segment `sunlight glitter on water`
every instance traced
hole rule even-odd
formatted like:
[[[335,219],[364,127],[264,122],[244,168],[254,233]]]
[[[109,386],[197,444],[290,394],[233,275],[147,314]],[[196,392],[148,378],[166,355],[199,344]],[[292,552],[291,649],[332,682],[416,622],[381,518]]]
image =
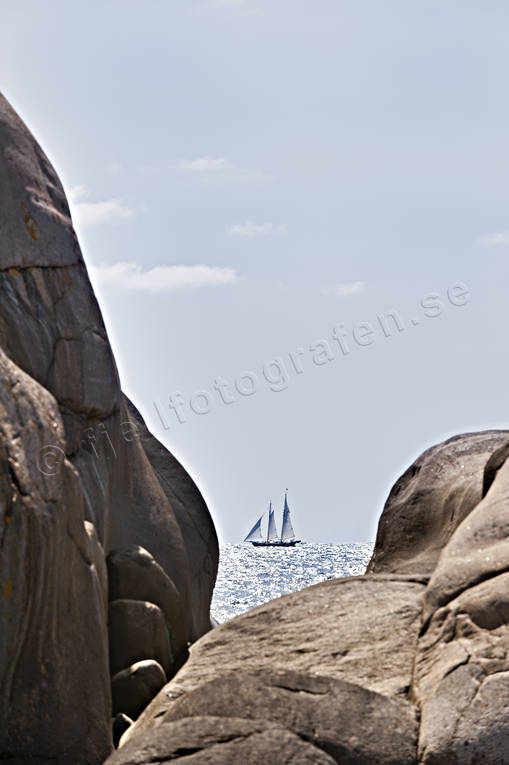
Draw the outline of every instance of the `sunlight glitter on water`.
[[[223,622],[267,601],[328,579],[363,574],[371,556],[373,548],[371,544],[314,544],[304,543],[293,548],[256,548],[248,543],[221,545],[219,570],[211,608],[213,617],[219,622]]]

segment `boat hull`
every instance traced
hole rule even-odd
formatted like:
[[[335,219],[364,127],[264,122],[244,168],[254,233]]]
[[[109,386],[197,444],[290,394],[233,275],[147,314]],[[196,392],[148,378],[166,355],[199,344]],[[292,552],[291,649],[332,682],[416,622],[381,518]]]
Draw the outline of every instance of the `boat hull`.
[[[297,544],[301,543],[301,540],[291,540],[289,541],[276,541],[272,542],[262,541],[252,541],[251,544],[256,547],[293,547]]]

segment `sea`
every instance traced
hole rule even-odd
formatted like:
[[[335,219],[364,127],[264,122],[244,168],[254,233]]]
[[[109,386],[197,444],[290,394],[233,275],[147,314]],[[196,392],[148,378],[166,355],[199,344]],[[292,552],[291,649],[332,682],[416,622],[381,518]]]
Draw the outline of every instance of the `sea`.
[[[302,543],[293,548],[254,547],[249,543],[221,544],[218,575],[211,608],[212,615],[217,622],[221,623],[273,599],[329,579],[364,574],[374,547],[366,543],[338,544],[320,544]]]

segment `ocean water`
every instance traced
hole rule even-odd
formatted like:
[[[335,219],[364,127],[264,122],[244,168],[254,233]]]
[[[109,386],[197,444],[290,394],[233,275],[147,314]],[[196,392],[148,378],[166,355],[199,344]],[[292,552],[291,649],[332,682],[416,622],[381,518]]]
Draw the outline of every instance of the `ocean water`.
[[[218,575],[211,608],[212,615],[220,623],[273,599],[329,579],[363,574],[371,556],[373,548],[371,544],[316,544],[304,543],[292,548],[255,548],[249,543],[221,544]]]

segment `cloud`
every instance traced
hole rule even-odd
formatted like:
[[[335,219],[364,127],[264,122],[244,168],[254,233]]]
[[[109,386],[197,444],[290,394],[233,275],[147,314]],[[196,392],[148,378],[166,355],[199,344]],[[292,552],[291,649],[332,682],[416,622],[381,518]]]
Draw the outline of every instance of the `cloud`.
[[[120,221],[133,218],[137,214],[138,210],[127,206],[121,200],[116,198],[95,202],[83,201],[88,195],[87,189],[83,185],[79,185],[70,189],[68,196],[73,220],[74,224],[82,228],[100,225],[107,223]]]
[[[238,9],[243,9],[250,6],[250,0],[210,0],[209,6],[215,8]]]
[[[208,186],[215,187],[219,185],[245,183],[265,183],[273,178],[260,171],[252,170],[244,170],[237,167],[228,159],[220,156],[216,157],[203,156],[190,159],[181,159],[155,164],[143,165],[140,169],[144,174],[157,175],[171,173],[176,175],[181,180],[188,180]]]
[[[322,294],[329,296],[342,297],[363,292],[367,283],[360,281],[355,282],[333,285],[322,288]]]
[[[95,286],[104,290],[127,291],[135,291],[153,293],[164,293],[179,290],[224,286],[237,282],[240,278],[233,269],[200,265],[187,266],[183,265],[161,265],[145,270],[137,262],[118,262],[111,265],[92,266],[89,268],[91,279]]]
[[[116,162],[112,162],[108,167],[108,172],[112,174],[113,175],[117,175],[122,171],[122,167],[120,163]]]
[[[196,172],[206,172],[226,169],[230,167],[230,162],[226,159],[222,157],[215,158],[203,157],[192,160],[179,160],[178,168],[182,170]]]
[[[244,15],[265,15],[265,13],[257,4],[254,0],[206,0],[204,6],[202,6],[203,10],[216,11],[221,11],[219,10],[240,12]]]
[[[246,221],[245,223],[232,225],[228,228],[228,232],[232,235],[252,238],[251,237],[286,233],[286,228],[285,224],[276,224],[270,223],[256,224],[251,221]]]
[[[84,185],[78,185],[73,187],[68,191],[67,196],[70,203],[76,202],[86,196],[87,196],[87,191]]]
[[[478,241],[481,245],[486,246],[492,246],[509,245],[509,231],[504,231],[480,238]]]

